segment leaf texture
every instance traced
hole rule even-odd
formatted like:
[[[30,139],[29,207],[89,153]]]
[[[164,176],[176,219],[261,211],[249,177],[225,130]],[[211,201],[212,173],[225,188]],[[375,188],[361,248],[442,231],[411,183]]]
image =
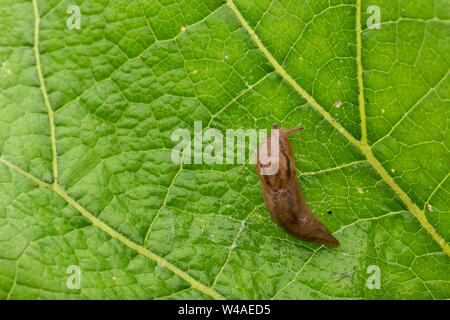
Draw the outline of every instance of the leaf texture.
[[[369,1],[341,0],[241,0],[173,1],[151,0],[76,1],[81,13],[81,29],[68,29],[66,23],[71,0],[0,1],[0,299],[450,299],[449,132],[450,6],[446,0],[406,1],[377,1],[382,16],[379,30],[367,27]],[[286,129],[302,124],[306,129],[291,138],[301,187],[312,210],[342,243],[336,249],[299,241],[283,233],[270,218],[265,207],[254,165],[173,164],[171,133],[177,128],[187,128],[192,134],[194,121],[202,121],[204,129],[267,129],[275,122]],[[72,290],[66,286],[70,264],[81,269],[81,288]],[[368,289],[368,267],[376,265],[381,271],[381,288]]]

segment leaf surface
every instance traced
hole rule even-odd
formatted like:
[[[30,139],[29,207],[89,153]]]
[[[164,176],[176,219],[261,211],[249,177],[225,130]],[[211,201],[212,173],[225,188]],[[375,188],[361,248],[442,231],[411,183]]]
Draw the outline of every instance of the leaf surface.
[[[69,0],[0,1],[0,298],[5,299],[333,299],[446,299],[450,298],[449,133],[450,5],[444,0],[409,2],[380,0],[381,24],[379,29],[367,28],[369,1],[210,0],[174,1],[77,1],[81,14],[81,29],[67,29]],[[299,241],[283,233],[270,218],[265,207],[254,165],[173,164],[171,133],[179,127],[193,132],[194,121],[202,121],[204,129],[268,129],[275,122],[284,129],[304,124],[304,130],[291,136],[300,185],[311,209],[342,243],[336,249]],[[67,268],[73,264],[81,269],[81,288],[69,289]],[[380,268],[380,289],[371,289],[367,284],[370,266]]]

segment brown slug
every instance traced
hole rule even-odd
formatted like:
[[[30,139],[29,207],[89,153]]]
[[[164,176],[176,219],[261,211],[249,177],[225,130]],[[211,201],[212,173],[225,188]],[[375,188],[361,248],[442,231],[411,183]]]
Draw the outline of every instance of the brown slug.
[[[298,182],[292,149],[287,136],[292,133],[304,129],[301,126],[293,129],[287,130],[280,128],[274,123],[274,129],[260,145],[257,154],[257,171],[260,178],[266,206],[273,220],[286,232],[292,236],[300,240],[319,243],[331,246],[336,246],[340,243],[328,230],[311,211],[307,205],[301,193]]]

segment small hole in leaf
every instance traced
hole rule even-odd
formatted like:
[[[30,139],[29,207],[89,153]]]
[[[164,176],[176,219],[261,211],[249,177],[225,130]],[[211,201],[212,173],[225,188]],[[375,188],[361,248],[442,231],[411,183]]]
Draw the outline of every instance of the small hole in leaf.
[[[332,214],[332,211],[330,210],[326,213],[331,214]]]

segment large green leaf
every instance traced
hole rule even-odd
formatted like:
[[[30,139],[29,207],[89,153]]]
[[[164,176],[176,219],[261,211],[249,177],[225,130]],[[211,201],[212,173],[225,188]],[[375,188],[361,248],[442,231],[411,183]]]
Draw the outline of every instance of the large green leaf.
[[[450,298],[449,133],[450,4],[445,0],[407,1],[291,0],[134,0],[0,0],[0,298],[115,298],[119,299],[186,298],[267,298]],[[270,218],[265,207],[254,165],[178,165],[171,162],[171,133],[177,128],[193,129],[194,120],[222,131],[233,128],[267,129],[275,122],[286,129],[302,123],[306,129],[291,138],[302,190],[313,211],[342,243],[336,249],[299,241],[283,233]],[[367,6],[378,5],[382,16],[380,29],[367,28]],[[81,9],[81,29],[69,29],[66,24],[73,3]],[[66,285],[71,264],[81,269],[81,288],[72,289]],[[374,267],[380,269],[380,289],[365,285]]]

